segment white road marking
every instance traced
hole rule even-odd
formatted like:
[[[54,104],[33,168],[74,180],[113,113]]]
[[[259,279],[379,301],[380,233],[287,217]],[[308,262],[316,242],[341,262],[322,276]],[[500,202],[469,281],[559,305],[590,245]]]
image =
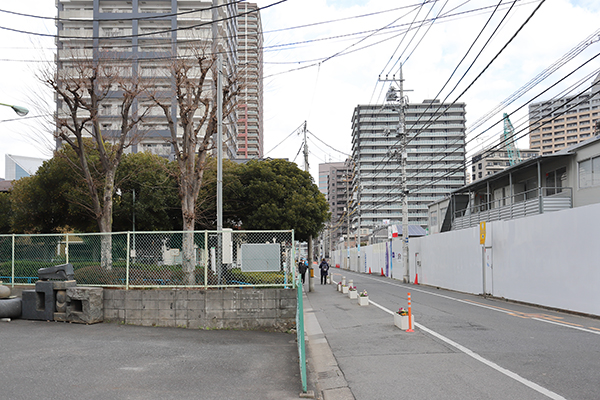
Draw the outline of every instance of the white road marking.
[[[565,398],[533,382],[528,380],[513,372],[502,367],[491,361],[486,359],[469,349],[434,331],[425,327],[421,324],[415,323],[414,325],[421,330],[435,337],[480,362],[507,376],[544,395],[553,400],[566,400]],[[386,312],[390,314],[395,314],[392,311],[370,300],[369,301],[370,303]]]
[[[419,292],[446,299],[482,308],[511,315],[517,311],[510,311],[480,304],[469,301],[463,300],[440,294],[416,288],[410,287],[410,292]],[[596,331],[571,325],[539,318],[529,318],[538,321],[548,323],[564,327],[578,330],[593,334],[600,335],[600,331]],[[360,273],[356,273],[368,279],[398,287],[407,288],[405,284],[400,284],[379,279],[374,278]]]

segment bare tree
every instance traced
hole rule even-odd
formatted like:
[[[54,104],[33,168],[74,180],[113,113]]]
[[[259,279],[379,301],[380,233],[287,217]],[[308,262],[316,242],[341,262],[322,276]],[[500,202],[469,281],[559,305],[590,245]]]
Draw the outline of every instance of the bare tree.
[[[128,67],[120,66],[114,61],[101,59],[91,60],[78,60],[74,57],[72,61],[55,71],[49,69],[41,73],[40,80],[56,92],[58,103],[55,137],[73,148],[78,157],[82,174],[87,186],[91,201],[89,208],[96,220],[101,233],[112,233],[113,197],[115,193],[115,174],[125,149],[138,139],[135,130],[136,126],[143,118],[149,109],[134,111],[134,105],[137,99],[145,90],[140,80],[132,76],[131,63]],[[102,104],[109,104],[109,99],[112,106],[114,99],[118,105],[120,128],[103,134],[100,122],[100,109]],[[106,270],[112,269],[112,259],[111,255],[112,241],[111,235],[103,235],[101,243],[101,265]],[[93,173],[85,142],[90,143],[99,155],[100,172]]]
[[[182,262],[187,284],[195,284],[194,230],[196,217],[196,208],[199,191],[202,186],[207,157],[214,146],[214,135],[217,131],[216,72],[216,58],[214,54],[203,50],[198,50],[188,57],[178,57],[171,65],[171,72],[175,82],[175,99],[182,133],[178,136],[178,127],[172,115],[171,99],[161,98],[155,95],[150,95],[156,104],[162,109],[167,120],[171,136],[169,141],[173,147],[176,162],[179,169],[179,192],[181,200],[184,236],[182,254]],[[225,119],[234,109],[234,100],[238,92],[235,77],[229,73],[223,85],[223,113]]]

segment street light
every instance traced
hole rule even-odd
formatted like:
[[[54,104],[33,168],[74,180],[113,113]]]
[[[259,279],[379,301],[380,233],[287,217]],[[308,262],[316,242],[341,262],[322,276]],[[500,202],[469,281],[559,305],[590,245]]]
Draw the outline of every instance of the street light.
[[[0,103],[0,105],[9,107],[13,109],[17,115],[22,116],[23,116],[27,115],[29,111],[27,108],[19,106]]]

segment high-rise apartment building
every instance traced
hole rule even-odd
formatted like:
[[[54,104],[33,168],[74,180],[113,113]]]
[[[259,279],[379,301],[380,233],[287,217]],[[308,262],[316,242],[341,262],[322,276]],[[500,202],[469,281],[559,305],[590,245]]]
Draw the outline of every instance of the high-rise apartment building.
[[[325,196],[329,205],[329,209],[331,217],[326,228],[321,235],[322,253],[326,256],[330,256],[330,250],[335,247],[348,234],[348,215],[346,211],[350,205],[348,195],[352,190],[351,183],[351,169],[348,162],[336,162],[319,164],[319,189]]]
[[[408,137],[406,174],[408,194],[408,224],[426,227],[428,222],[428,205],[446,196],[453,190],[465,185],[465,134],[466,112],[464,103],[442,103],[438,100],[427,100],[422,103],[408,105],[404,113],[405,126]],[[354,198],[353,225],[361,215],[360,228],[368,227],[372,230],[382,225],[402,222],[402,197],[401,138],[396,134],[400,119],[399,107],[389,104],[384,106],[378,105],[359,105],[355,108],[352,119],[352,156],[354,172],[353,176]]]
[[[472,183],[504,170],[510,166],[510,158],[506,148],[494,149],[496,148],[492,148],[482,150],[474,154],[471,158],[471,167],[470,182]],[[540,152],[538,149],[519,149],[520,161],[522,161],[539,156]]]
[[[63,76],[83,62],[101,62],[118,67],[121,79],[143,78],[157,97],[170,98],[171,112],[177,127],[179,117],[176,106],[174,80],[170,67],[177,57],[189,57],[200,52],[223,55],[223,68],[226,74],[234,74],[238,65],[237,38],[237,17],[237,3],[217,0],[56,0],[58,15],[57,53],[56,60],[59,76]],[[129,150],[134,152],[147,151],[164,156],[170,156],[172,152],[171,146],[166,139],[171,136],[162,109],[154,108],[136,128],[142,133]],[[99,119],[103,137],[109,137],[119,132],[119,100],[121,93],[112,89],[100,105]],[[230,158],[236,158],[237,112],[233,112],[224,123],[224,155]],[[136,99],[132,108],[134,113],[144,109],[144,98]],[[203,90],[212,90],[215,86],[211,72]],[[64,111],[64,106],[59,99],[57,104],[58,116]],[[200,109],[195,118],[201,118]]]
[[[341,236],[346,234],[347,230],[346,208],[348,207],[348,194],[351,188],[351,182],[349,174],[350,170],[347,163],[343,162],[329,163],[319,164],[319,190],[326,196],[331,214],[330,225],[332,233],[332,241],[337,241]]]
[[[600,121],[600,73],[593,82],[591,89],[586,93],[576,96],[567,97],[529,104],[529,130],[530,148],[540,150],[542,155],[548,155],[585,140],[600,133],[598,125]]]
[[[241,159],[261,159],[264,153],[263,128],[263,39],[261,19],[257,4],[253,3],[241,2],[238,6],[238,59],[239,65],[238,70],[240,89],[240,93],[238,105],[238,124],[237,157]]]

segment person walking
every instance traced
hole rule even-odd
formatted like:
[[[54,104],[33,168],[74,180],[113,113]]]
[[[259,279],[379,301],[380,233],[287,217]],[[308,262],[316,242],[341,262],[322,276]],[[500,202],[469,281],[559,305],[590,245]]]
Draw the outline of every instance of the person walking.
[[[301,258],[298,264],[298,271],[301,277],[302,283],[303,285],[305,282],[305,275],[308,268],[308,264],[306,260],[303,259],[305,258]]]
[[[329,267],[329,265],[326,260],[327,259],[323,258],[319,266],[321,273],[321,284],[325,284],[327,283],[327,279]]]

